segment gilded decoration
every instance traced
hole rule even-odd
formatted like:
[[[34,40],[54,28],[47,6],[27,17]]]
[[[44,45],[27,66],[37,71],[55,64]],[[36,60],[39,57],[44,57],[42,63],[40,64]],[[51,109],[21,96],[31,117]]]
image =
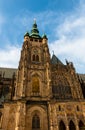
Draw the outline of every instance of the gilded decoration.
[[[36,76],[32,78],[32,92],[37,93],[39,93],[39,80],[37,76]]]

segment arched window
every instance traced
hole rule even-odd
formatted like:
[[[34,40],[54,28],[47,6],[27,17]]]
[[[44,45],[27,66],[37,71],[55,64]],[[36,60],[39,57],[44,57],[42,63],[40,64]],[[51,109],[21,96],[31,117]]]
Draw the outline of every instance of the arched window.
[[[36,61],[39,62],[39,57],[40,56],[36,55]]]
[[[40,119],[38,115],[36,114],[35,114],[32,119],[32,128],[33,130],[38,129],[40,129]]]
[[[85,129],[85,125],[84,124],[80,119],[79,124],[79,130],[84,130]]]
[[[35,55],[33,55],[32,60],[35,61]]]
[[[69,126],[69,130],[76,130],[75,124],[72,122],[74,121],[70,121]]]
[[[39,62],[39,55],[37,54],[33,54],[32,57],[32,61]]]
[[[32,92],[35,93],[39,93],[39,80],[38,76],[34,76],[33,78],[32,76]]]
[[[63,121],[60,121],[59,126],[59,130],[66,130],[66,127]]]

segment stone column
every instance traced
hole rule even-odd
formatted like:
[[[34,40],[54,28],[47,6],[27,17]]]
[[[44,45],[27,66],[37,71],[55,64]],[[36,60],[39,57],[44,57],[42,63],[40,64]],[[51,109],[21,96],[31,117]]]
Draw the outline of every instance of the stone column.
[[[56,130],[59,130],[58,124],[56,127]]]
[[[51,130],[53,130],[53,126],[51,124],[50,129]]]
[[[79,126],[77,124],[76,126],[76,130],[79,130]]]
[[[46,67],[46,71],[47,83],[48,91],[49,89],[49,63],[47,61]]]
[[[79,130],[78,122],[76,114],[75,115],[75,124],[76,130]]]
[[[17,110],[16,115],[15,119],[16,117],[16,125],[15,130],[25,130],[25,116],[26,112],[25,114],[26,106],[24,101],[20,101],[22,102],[18,102]]]
[[[18,123],[20,123],[20,127],[19,130],[25,130],[25,120],[26,110],[26,106],[25,101],[22,101],[21,103],[20,116],[20,120],[19,118],[20,122]]]
[[[19,130],[19,123],[20,111],[20,104],[18,104],[17,109],[17,111],[15,115],[16,121],[16,123],[15,130]]]
[[[67,124],[66,129],[67,130],[69,130],[69,126]]]
[[[51,106],[48,102],[48,108],[49,120],[49,129],[52,130],[53,130],[52,121],[52,115],[51,110]]]

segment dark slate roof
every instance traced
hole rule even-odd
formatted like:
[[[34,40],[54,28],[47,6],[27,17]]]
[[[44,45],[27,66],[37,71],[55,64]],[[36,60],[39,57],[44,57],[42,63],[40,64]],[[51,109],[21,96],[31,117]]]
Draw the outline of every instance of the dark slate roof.
[[[0,75],[5,78],[12,78],[13,74],[15,73],[16,75],[17,69],[13,68],[4,68],[0,67]]]
[[[83,80],[85,83],[85,74],[78,74],[80,80]]]
[[[62,64],[63,66],[63,63],[53,54],[51,61],[52,64]]]

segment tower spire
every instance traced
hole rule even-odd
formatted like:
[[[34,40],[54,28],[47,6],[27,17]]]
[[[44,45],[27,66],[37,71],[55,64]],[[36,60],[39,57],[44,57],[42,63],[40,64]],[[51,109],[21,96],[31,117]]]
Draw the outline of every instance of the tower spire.
[[[34,21],[30,35],[32,37],[37,38],[41,38],[39,34],[39,31],[37,27],[36,20],[35,18]]]

